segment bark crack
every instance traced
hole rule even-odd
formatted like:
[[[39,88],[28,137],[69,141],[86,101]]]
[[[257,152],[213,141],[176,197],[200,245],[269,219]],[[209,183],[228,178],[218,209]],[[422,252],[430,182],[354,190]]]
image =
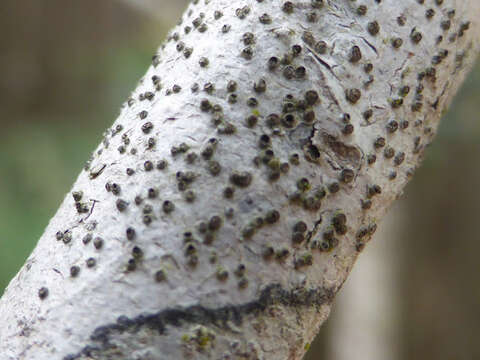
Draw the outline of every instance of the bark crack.
[[[375,46],[368,41],[368,40],[363,37],[359,37],[375,52],[378,58],[378,52]]]
[[[98,201],[99,203],[99,201],[94,199],[90,199],[93,203],[88,214],[85,218],[81,219],[80,222],[81,223],[83,222],[84,223],[92,214],[95,206]]]
[[[443,96],[448,88],[449,84],[449,82],[447,81],[443,88],[441,93],[440,94],[431,105],[432,108],[436,110],[437,110],[441,97]]]
[[[323,219],[322,213],[318,219],[319,220],[315,221],[314,225],[311,231],[308,232],[306,238],[306,245],[309,245],[312,238],[316,235],[321,224]]]
[[[339,80],[336,75],[333,71],[332,68],[327,62],[320,58],[320,56],[311,49],[307,47],[307,49],[313,56],[316,61],[321,65],[327,68],[332,75],[338,80]]]

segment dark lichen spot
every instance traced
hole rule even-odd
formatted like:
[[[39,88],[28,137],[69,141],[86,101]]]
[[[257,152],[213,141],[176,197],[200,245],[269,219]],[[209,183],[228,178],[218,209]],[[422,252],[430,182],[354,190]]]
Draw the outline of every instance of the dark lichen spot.
[[[367,28],[368,32],[373,36],[377,35],[379,33],[380,29],[380,27],[377,21],[373,21],[369,23],[368,22]]]
[[[280,213],[276,210],[269,210],[266,215],[265,218],[265,222],[269,224],[273,224],[277,222],[278,221],[280,217]]]
[[[246,277],[242,277],[238,282],[238,286],[240,289],[244,289],[244,288],[248,287],[248,283],[249,283],[248,279]]]
[[[351,48],[349,56],[349,61],[353,63],[356,63],[361,60],[362,56],[361,49],[356,45]]]
[[[245,187],[249,186],[252,180],[252,176],[249,172],[243,171],[244,172],[236,171],[232,173],[230,177],[230,181],[235,185],[241,187]]]
[[[146,134],[150,133],[153,128],[153,124],[151,122],[147,122],[142,125],[142,131]]]
[[[275,70],[279,65],[280,61],[277,57],[273,56],[274,57],[270,57],[267,63],[268,69],[271,70]]]
[[[338,182],[334,182],[332,183],[328,186],[328,188],[329,192],[333,194],[336,193],[340,190],[340,184]]]
[[[367,74],[370,73],[373,69],[373,64],[371,63],[366,63],[363,68],[366,74],[367,72]]]
[[[317,163],[320,160],[321,156],[320,152],[317,146],[312,144],[308,144],[305,148],[305,157],[308,161]]]
[[[382,192],[382,188],[378,184],[374,184],[374,185],[369,186],[367,190],[367,197],[370,199],[377,195],[381,194]]]
[[[321,40],[315,44],[315,52],[316,52],[321,55],[326,54],[328,47],[327,43],[325,41]]]
[[[103,239],[99,237],[96,237],[93,242],[94,247],[98,250],[102,248],[104,243]]]
[[[294,265],[295,269],[299,269],[306,266],[311,266],[313,263],[313,256],[310,252],[302,254],[301,255],[296,258],[295,257]]]
[[[156,282],[161,282],[166,280],[166,271],[162,269],[156,272],[154,276]]]
[[[441,29],[445,31],[449,30],[451,26],[451,21],[448,19],[444,20],[442,20],[440,24]]]
[[[289,80],[294,78],[295,76],[295,68],[293,66],[289,65],[288,65],[284,67],[283,72],[283,76],[287,79]]]
[[[395,153],[395,151],[392,147],[388,146],[384,151],[384,154],[385,158],[389,159],[393,157]]]
[[[258,121],[258,117],[255,115],[251,115],[247,117],[246,122],[247,127],[251,128],[255,127]]]
[[[252,47],[251,46],[247,46],[242,50],[241,55],[244,59],[249,60],[251,60],[253,57],[254,51]]]
[[[396,132],[399,126],[398,122],[394,120],[390,120],[392,121],[389,121],[386,127],[387,131],[387,132],[392,133]]]
[[[200,104],[200,109],[205,112],[209,111],[212,107],[212,106],[209,100],[207,99],[203,99]]]
[[[212,231],[215,231],[221,228],[223,221],[221,217],[217,215],[213,215],[209,220],[208,225],[208,229]]]
[[[399,26],[404,26],[406,24],[406,20],[407,20],[406,16],[402,14],[403,15],[398,16],[397,18],[397,22]]]
[[[89,258],[86,260],[86,264],[88,268],[91,268],[95,266],[96,264],[96,260],[93,258]]]
[[[397,37],[396,37],[391,40],[391,43],[393,47],[398,49],[399,48],[403,45],[403,40],[401,38]]]
[[[343,126],[342,132],[343,134],[348,135],[352,134],[354,131],[354,126],[351,124],[347,124]]]
[[[130,227],[129,226],[126,230],[126,236],[129,241],[130,239],[130,241],[135,239],[136,232],[135,232],[134,228]]]
[[[132,249],[132,256],[137,260],[141,259],[143,256],[143,251],[140,247],[136,246],[135,245]]]
[[[147,190],[147,194],[148,198],[152,199],[157,197],[158,195],[158,190],[154,188],[150,188]]]
[[[73,191],[72,194],[72,196],[75,202],[77,202],[81,201],[81,200],[83,196],[83,192],[81,191]]]
[[[173,210],[174,212],[175,207],[174,203],[168,200],[165,200],[162,205],[162,210],[167,214],[172,212]]]
[[[303,232],[295,231],[294,231],[292,235],[292,242],[295,244],[300,244],[305,240],[305,236]]]
[[[91,234],[86,234],[82,239],[82,243],[86,245],[87,244],[91,241],[93,237],[92,236]]]
[[[359,89],[353,88],[351,89],[347,89],[345,92],[345,96],[348,101],[353,104],[355,104],[360,100],[361,96],[361,92]]]
[[[208,66],[209,64],[209,59],[205,57],[201,57],[199,60],[199,63],[200,67],[204,68]]]
[[[349,183],[353,181],[354,179],[355,174],[353,170],[349,169],[343,169],[340,176],[340,180],[344,183]]]
[[[134,258],[130,258],[127,263],[126,270],[127,272],[131,272],[135,270],[136,270],[137,266],[136,260]]]
[[[65,244],[67,244],[71,242],[72,238],[72,232],[70,230],[66,230],[68,231],[65,231],[63,235],[63,239],[62,239]]]
[[[299,67],[295,68],[295,76],[297,79],[301,79],[305,77],[306,75],[306,68],[303,66],[297,66]]]
[[[266,13],[265,13],[259,17],[259,21],[263,24],[271,24],[272,22],[272,20],[270,16]]]
[[[307,105],[311,106],[316,105],[319,101],[319,96],[317,91],[313,90],[308,90],[305,94],[305,100],[307,104]]]
[[[426,18],[429,19],[433,18],[433,17],[435,14],[435,10],[430,8],[431,9],[427,9],[425,13]]]
[[[283,4],[282,9],[285,13],[289,14],[293,13],[294,9],[294,5],[291,1],[287,1]]]
[[[48,296],[49,292],[48,288],[44,287],[41,287],[38,291],[38,295],[41,300],[43,300]]]
[[[413,43],[417,44],[421,41],[423,37],[421,33],[414,28],[411,33],[410,36],[411,39]]]
[[[217,279],[221,281],[225,281],[227,280],[229,275],[228,271],[224,268],[223,267],[219,267],[218,269],[217,267],[216,275]]]
[[[367,14],[368,9],[366,5],[359,5],[357,8],[356,12],[359,16],[363,16]]]
[[[371,208],[372,206],[372,201],[368,199],[367,200],[363,200],[361,201],[361,205],[363,210],[367,210]]]
[[[262,255],[264,259],[270,259],[275,253],[275,251],[273,247],[271,246],[265,246],[262,250]]]
[[[233,187],[228,186],[224,188],[223,194],[225,198],[229,199],[233,198],[235,190],[235,188]]]
[[[128,204],[125,200],[119,199],[116,202],[116,206],[118,210],[118,211],[122,212],[126,210],[128,205]]]
[[[286,248],[281,248],[275,251],[275,256],[277,260],[282,261],[286,259],[290,254],[290,251]]]
[[[402,164],[404,162],[405,158],[405,154],[404,152],[400,152],[395,156],[394,163],[397,167],[398,166]]]
[[[374,147],[378,149],[379,148],[381,148],[385,146],[386,145],[386,141],[385,138],[381,137],[378,137],[374,142]]]
[[[72,266],[70,269],[70,276],[73,277],[77,277],[80,271],[80,267],[78,266]]]

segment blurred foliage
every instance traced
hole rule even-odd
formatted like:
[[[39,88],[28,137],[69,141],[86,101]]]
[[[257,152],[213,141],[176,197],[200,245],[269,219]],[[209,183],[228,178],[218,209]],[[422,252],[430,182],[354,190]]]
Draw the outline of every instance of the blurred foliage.
[[[480,237],[476,226],[480,212],[480,169],[477,165],[480,154],[480,124],[479,119],[480,67],[479,63],[469,76],[441,124],[437,137],[428,150],[426,158],[406,192],[408,219],[403,235],[406,250],[402,265],[404,298],[402,311],[403,351],[402,357],[414,360],[429,359],[443,360],[480,359],[480,345],[477,340],[480,333],[480,284],[477,277],[479,270]]]
[[[146,70],[168,26],[134,11],[120,2],[88,0],[66,3],[60,0],[38,1],[3,0],[0,21],[2,55],[0,59],[0,107],[2,111],[0,141],[0,293],[27,258],[88,157],[101,140],[102,133],[111,125],[121,105]]]
[[[170,24],[162,24],[115,1],[84,0],[67,4],[62,0],[2,0],[0,49],[0,107],[2,111],[0,141],[0,293],[24,262],[75,179],[88,155],[100,141],[102,132],[110,126],[120,106],[150,63],[151,57]],[[480,205],[480,171],[477,166],[480,149],[480,130],[478,96],[480,92],[480,65],[469,77],[441,126],[436,140],[428,151],[423,165],[407,188],[405,198],[409,205],[408,223],[403,235],[407,255],[404,260],[403,359],[480,359],[480,349],[477,339],[480,332],[480,287],[476,278],[480,245],[476,223]],[[310,353],[310,360],[319,358],[324,345],[317,342]]]

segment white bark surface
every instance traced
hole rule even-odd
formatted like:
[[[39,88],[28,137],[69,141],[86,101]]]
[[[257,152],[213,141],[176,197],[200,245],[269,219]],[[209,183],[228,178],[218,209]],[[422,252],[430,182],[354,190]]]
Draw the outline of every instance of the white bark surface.
[[[441,115],[455,94],[478,51],[480,4],[475,0],[414,0],[394,1],[362,0],[294,1],[290,10],[286,1],[253,1],[201,0],[189,6],[179,26],[172,31],[147,72],[60,207],[23,268],[10,283],[0,302],[0,359],[301,359],[328,314],[334,295],[340,289],[358,255],[390,205],[400,195],[434,135]],[[278,66],[269,70],[269,58],[278,57]],[[301,220],[306,226],[305,231],[293,233]],[[156,167],[163,158],[169,163],[163,170]],[[247,126],[247,117],[254,115],[258,121]],[[231,198],[223,194],[227,187],[235,190]],[[379,26],[378,35],[368,32],[373,29],[375,20]],[[319,100],[314,99],[310,89],[318,92]]]

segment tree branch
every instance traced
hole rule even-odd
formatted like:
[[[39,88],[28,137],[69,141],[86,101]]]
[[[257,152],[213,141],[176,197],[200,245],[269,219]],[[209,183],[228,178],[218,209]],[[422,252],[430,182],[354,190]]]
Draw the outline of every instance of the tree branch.
[[[480,4],[476,0],[396,1],[254,1],[195,1],[187,10],[180,25],[172,31],[154,59],[152,65],[91,158],[22,269],[11,282],[0,302],[0,352],[5,359],[180,359],[188,356],[198,359],[301,359],[329,312],[331,303],[354,263],[393,200],[400,196],[434,135],[440,118],[478,54]]]

